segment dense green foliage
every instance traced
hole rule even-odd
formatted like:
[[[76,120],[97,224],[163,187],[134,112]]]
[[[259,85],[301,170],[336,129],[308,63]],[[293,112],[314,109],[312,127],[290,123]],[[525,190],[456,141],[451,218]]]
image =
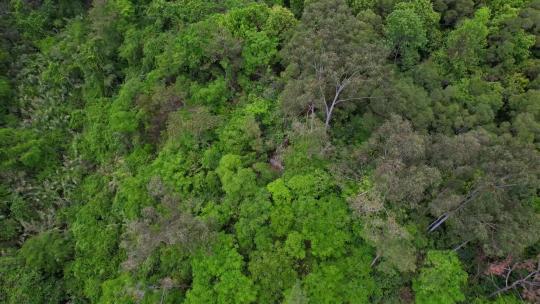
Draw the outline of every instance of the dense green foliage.
[[[505,303],[540,303],[540,0],[173,0],[0,0],[0,303]]]

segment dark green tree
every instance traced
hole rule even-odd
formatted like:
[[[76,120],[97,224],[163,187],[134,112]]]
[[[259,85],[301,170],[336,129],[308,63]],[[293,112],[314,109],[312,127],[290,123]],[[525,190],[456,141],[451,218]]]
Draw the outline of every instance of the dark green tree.
[[[352,15],[349,7],[341,0],[322,0],[309,2],[305,10],[301,22],[290,41],[283,51],[283,56],[288,64],[286,75],[288,81],[280,98],[285,113],[295,115],[304,114],[321,116],[328,130],[334,113],[338,107],[364,102],[369,99],[369,87],[379,79],[382,71],[382,65],[386,52],[379,42],[373,41],[363,34],[360,24]]]

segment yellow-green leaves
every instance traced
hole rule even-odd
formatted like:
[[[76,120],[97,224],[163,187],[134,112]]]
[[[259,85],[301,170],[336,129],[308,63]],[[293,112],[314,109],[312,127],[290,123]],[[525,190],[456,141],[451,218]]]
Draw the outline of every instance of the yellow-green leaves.
[[[222,234],[210,253],[204,251],[194,257],[192,262],[193,280],[192,287],[187,293],[185,303],[192,304],[198,303],[203,304],[216,303],[216,304],[239,303],[253,303],[256,298],[256,292],[254,289],[253,282],[242,273],[243,263],[242,256],[240,256],[234,247],[233,238],[229,235]]]
[[[462,268],[460,261],[455,252],[446,251],[429,251],[426,258],[425,265],[420,271],[419,277],[414,281],[413,286],[415,293],[416,304],[451,304],[461,302],[465,299],[462,289],[467,281],[467,273]]]

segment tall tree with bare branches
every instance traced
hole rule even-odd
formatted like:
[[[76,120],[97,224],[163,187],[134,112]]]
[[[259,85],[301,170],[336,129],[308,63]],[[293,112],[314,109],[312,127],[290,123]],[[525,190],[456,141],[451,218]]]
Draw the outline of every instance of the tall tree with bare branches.
[[[352,14],[344,0],[321,0],[310,2],[303,12],[301,24],[297,28],[293,37],[283,51],[283,57],[290,63],[285,73],[288,80],[281,97],[284,113],[295,115],[305,113],[312,117],[320,113],[327,129],[337,108],[371,99],[368,89],[380,79],[384,60],[387,52],[381,44],[375,41],[373,33],[366,33],[359,22]]]

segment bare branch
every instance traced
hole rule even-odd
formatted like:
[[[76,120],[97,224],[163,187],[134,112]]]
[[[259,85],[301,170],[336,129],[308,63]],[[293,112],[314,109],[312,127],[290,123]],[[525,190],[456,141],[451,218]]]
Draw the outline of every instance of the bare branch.
[[[357,97],[353,98],[341,99],[336,102],[336,105],[342,102],[354,100],[358,100],[375,99],[382,98],[384,97],[368,96],[364,96],[362,97]]]
[[[494,297],[499,294],[515,288],[522,284],[526,284],[524,283],[533,276],[534,276],[539,273],[539,270],[537,270],[530,273],[525,277],[512,283],[511,285],[507,285],[506,287],[502,288],[499,289],[489,295],[489,297]]]
[[[454,248],[453,251],[457,251],[463,247],[470,242],[468,241],[470,240],[467,240],[463,242],[459,245]]]

